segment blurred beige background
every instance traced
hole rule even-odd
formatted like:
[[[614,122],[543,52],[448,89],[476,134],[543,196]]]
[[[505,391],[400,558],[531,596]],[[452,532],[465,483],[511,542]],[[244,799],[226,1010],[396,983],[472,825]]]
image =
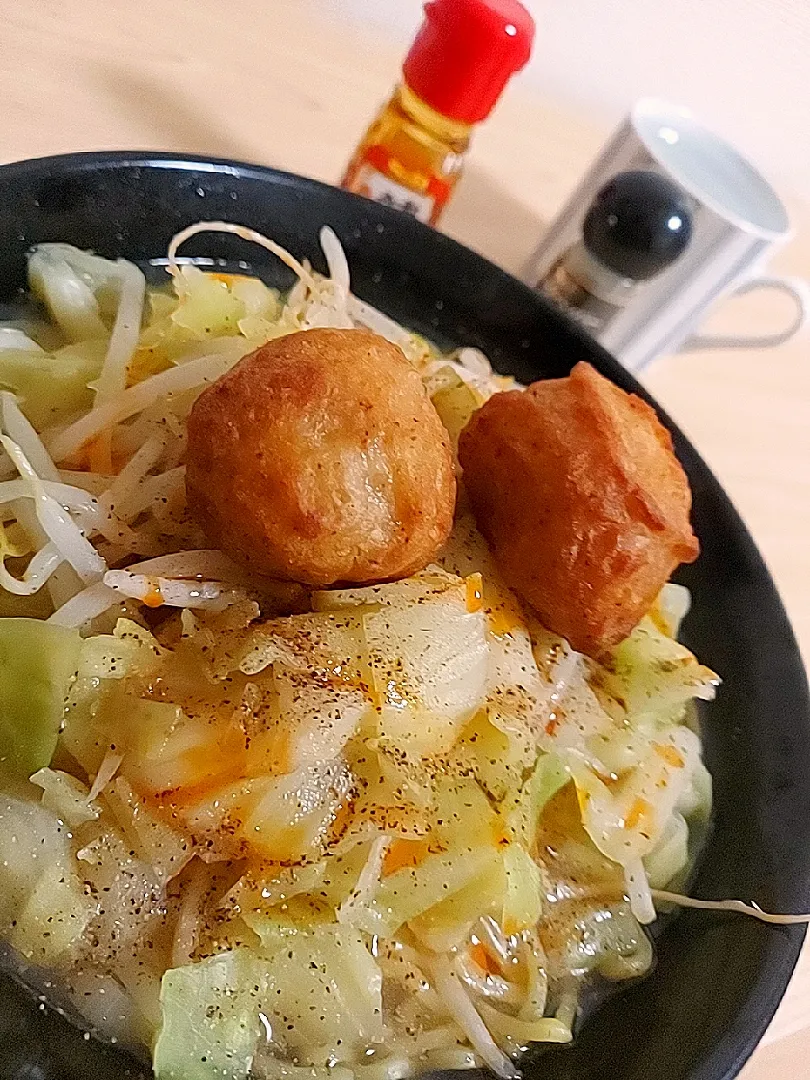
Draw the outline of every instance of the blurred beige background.
[[[690,107],[704,120],[753,156],[762,168],[800,194],[810,197],[810,1],[800,0],[523,0],[537,21],[538,31],[534,57],[518,82],[587,109],[599,120],[611,123],[619,118],[635,98],[647,95],[667,98]],[[376,27],[405,48],[420,20],[423,0],[318,0],[328,15]]]

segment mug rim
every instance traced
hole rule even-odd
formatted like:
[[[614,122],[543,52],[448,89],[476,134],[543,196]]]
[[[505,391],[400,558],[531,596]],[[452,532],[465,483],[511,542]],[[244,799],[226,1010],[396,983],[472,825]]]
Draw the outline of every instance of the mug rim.
[[[787,209],[773,186],[761,172],[737,147],[695,118],[693,112],[685,106],[676,105],[657,98],[646,97],[638,100],[632,107],[629,118],[633,132],[653,159],[693,197],[726,221],[747,234],[771,241],[788,240],[793,233]],[[783,227],[779,229],[768,228],[753,221],[727,206],[710,191],[697,184],[688,172],[673,166],[671,162],[663,160],[655,144],[644,131],[639,120],[653,118],[677,128],[678,122],[686,120],[718,147],[737,160],[760,189],[760,193],[770,201],[783,222]]]

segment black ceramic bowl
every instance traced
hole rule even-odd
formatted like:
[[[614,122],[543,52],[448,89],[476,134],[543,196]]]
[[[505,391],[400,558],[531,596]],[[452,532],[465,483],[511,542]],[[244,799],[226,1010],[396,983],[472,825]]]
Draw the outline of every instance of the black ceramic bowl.
[[[576,361],[586,359],[625,389],[640,391],[630,376],[588,337],[541,298],[487,261],[406,216],[315,182],[253,166],[148,153],[77,154],[0,167],[0,306],[24,286],[25,252],[37,241],[62,241],[144,263],[164,256],[172,233],[199,219],[226,219],[256,227],[324,271],[317,238],[322,224],[332,225],[346,248],[357,294],[441,344],[478,346],[503,370],[524,381],[565,374]],[[694,526],[703,546],[700,559],[679,577],[693,591],[693,609],[684,627],[687,644],[725,679],[718,698],[703,715],[705,757],[715,781],[714,828],[692,887],[698,897],[754,899],[767,909],[786,912],[806,910],[810,901],[810,711],[806,683],[797,647],[771,579],[746,530],[718,484],[689,443],[673,428],[677,451],[688,472],[694,493]],[[528,1080],[728,1080],[737,1074],[763,1033],[788,982],[803,939],[802,929],[769,926],[734,915],[688,912],[671,922],[661,936],[655,972],[614,997],[584,1024],[573,1047],[548,1051],[525,1068]],[[0,1076],[9,1080],[83,1080],[143,1075],[141,1066],[122,1052],[94,1043],[6,979],[0,985]],[[189,243],[182,253],[241,261],[276,285],[290,282],[269,254],[228,236],[206,235]]]

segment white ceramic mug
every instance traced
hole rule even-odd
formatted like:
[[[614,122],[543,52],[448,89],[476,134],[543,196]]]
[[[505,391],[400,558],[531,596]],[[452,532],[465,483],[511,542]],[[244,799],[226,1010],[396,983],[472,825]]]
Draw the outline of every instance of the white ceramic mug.
[[[708,348],[770,347],[786,341],[802,327],[810,312],[810,288],[803,280],[764,273],[765,260],[791,236],[787,210],[769,183],[734,147],[699,124],[688,110],[653,99],[642,99],[612,137],[549,229],[526,267],[525,280],[533,286],[543,279],[560,257],[580,240],[584,217],[597,194],[612,177],[629,170],[655,170],[677,184],[692,205],[692,236],[687,248],[674,264],[644,285],[624,308],[596,336],[628,369],[638,371],[660,354]],[[787,326],[767,334],[752,336],[693,334],[717,300],[761,288],[776,289],[790,296],[796,309]]]

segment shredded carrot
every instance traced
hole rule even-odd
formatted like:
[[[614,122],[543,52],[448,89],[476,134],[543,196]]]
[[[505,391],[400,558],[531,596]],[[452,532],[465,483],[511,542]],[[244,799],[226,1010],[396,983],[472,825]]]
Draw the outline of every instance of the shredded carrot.
[[[507,830],[499,815],[493,824],[492,833],[493,831],[493,839],[496,846],[504,846],[510,844],[513,838]]]
[[[509,601],[499,601],[496,605],[488,610],[488,627],[491,633],[498,637],[502,637],[524,627],[525,621],[522,612],[516,603]]]
[[[654,748],[655,752],[668,764],[676,768],[683,768],[685,764],[684,758],[676,748],[670,744],[663,744],[655,743]]]
[[[239,281],[255,281],[256,279],[244,274],[236,274],[221,272],[206,272],[207,276],[224,284],[230,286]]]
[[[624,827],[630,829],[634,829],[641,823],[642,819],[648,816],[651,811],[651,807],[648,801],[642,798],[638,797],[632,803],[624,820]]]
[[[418,867],[422,863],[429,853],[429,843],[427,839],[419,839],[413,840],[402,838],[397,838],[391,842],[384,857],[381,876],[386,877],[401,869]]]
[[[466,578],[466,606],[468,613],[474,613],[480,611],[483,606],[483,586],[482,575],[479,573],[475,573]]]
[[[545,733],[550,736],[554,736],[559,728],[560,722],[559,716],[555,713],[551,713],[548,721],[545,726]]]
[[[149,608],[156,608],[162,606],[164,602],[164,598],[159,588],[155,586],[151,588],[143,598],[142,602]]]
[[[354,804],[353,800],[348,800],[341,804],[336,812],[331,824],[329,831],[329,843],[336,843],[344,834],[348,828],[354,813]]]
[[[502,974],[502,969],[493,958],[485,947],[481,942],[476,942],[469,948],[469,954],[474,963],[487,975],[497,975]]]
[[[104,431],[86,444],[80,452],[88,464],[90,471],[105,475],[112,475],[113,469],[111,447],[111,435],[109,431]]]
[[[503,932],[508,937],[518,933],[525,928],[513,917],[506,917],[503,922]]]

